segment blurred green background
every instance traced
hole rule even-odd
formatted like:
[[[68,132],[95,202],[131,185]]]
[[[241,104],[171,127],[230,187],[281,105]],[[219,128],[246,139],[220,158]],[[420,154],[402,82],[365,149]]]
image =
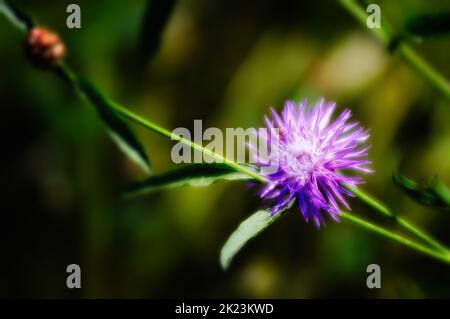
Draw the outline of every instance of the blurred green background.
[[[305,298],[328,297],[401,298],[450,297],[450,267],[346,223],[331,222],[319,232],[312,224],[306,224],[295,209],[252,242],[237,256],[229,271],[223,273],[218,262],[219,249],[241,220],[259,207],[254,191],[241,182],[225,182],[206,187],[174,189],[130,200],[122,200],[118,197],[125,186],[145,175],[116,148],[108,137],[92,106],[52,73],[38,70],[28,63],[23,54],[23,36],[2,16],[0,20],[0,88],[2,152],[0,169],[1,173],[2,218],[0,224],[0,297],[184,297]],[[269,106],[280,109],[286,99],[318,99],[322,96],[352,110],[355,118],[371,131],[371,158],[376,173],[367,176],[364,188],[374,194],[395,210],[427,229],[445,243],[450,244],[450,213],[420,206],[405,196],[392,182],[392,172],[399,170],[415,180],[427,180],[435,176],[450,186],[450,103],[425,82],[402,61],[392,55],[363,27],[334,1],[238,1],[178,0],[163,33],[161,46],[148,64],[138,58],[141,27],[147,1],[76,1],[82,10],[82,29],[66,29],[66,7],[71,1],[16,1],[41,23],[60,33],[68,48],[67,62],[76,70],[91,80],[109,96],[132,110],[170,129],[181,126],[192,129],[194,119],[202,119],[204,127],[259,127]],[[377,1],[395,29],[414,13],[450,11],[450,2],[417,0]],[[135,127],[149,154],[156,174],[175,167],[170,158],[171,142],[139,127]],[[413,45],[443,75],[450,79],[450,44],[448,36]],[[69,290],[66,286],[66,266],[72,263],[80,264],[82,272],[82,289]],[[382,288],[371,290],[366,287],[366,266],[372,263],[380,264],[382,271]],[[356,200],[350,200],[354,212],[371,218],[377,215]]]

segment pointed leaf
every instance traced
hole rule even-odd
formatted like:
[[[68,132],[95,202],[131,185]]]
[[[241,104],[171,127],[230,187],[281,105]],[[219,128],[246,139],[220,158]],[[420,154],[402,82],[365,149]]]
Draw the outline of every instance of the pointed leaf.
[[[221,266],[225,271],[229,266],[234,256],[244,247],[247,242],[258,235],[274,222],[277,220],[294,204],[295,200],[292,200],[285,210],[279,212],[273,216],[270,215],[270,209],[259,210],[241,223],[228,239],[222,248],[220,254],[220,262]]]
[[[145,171],[149,173],[151,169],[150,163],[143,146],[127,123],[122,119],[114,109],[114,104],[104,96],[90,83],[86,80],[79,78],[76,81],[78,87],[84,94],[95,106],[101,118],[106,125],[111,136],[123,152],[131,159],[141,166]]]
[[[215,163],[209,164],[203,163],[201,164],[191,164],[183,166],[179,168],[160,175],[153,176],[141,182],[136,183],[128,187],[124,193],[124,197],[132,197],[157,191],[163,189],[184,186],[206,186],[221,180],[249,180],[253,178],[245,174],[241,173],[226,165],[221,163]]]
[[[436,179],[435,179],[428,185],[418,183],[396,172],[393,176],[394,182],[411,198],[421,204],[426,206],[430,206],[439,208],[450,209],[450,190],[441,183]]]

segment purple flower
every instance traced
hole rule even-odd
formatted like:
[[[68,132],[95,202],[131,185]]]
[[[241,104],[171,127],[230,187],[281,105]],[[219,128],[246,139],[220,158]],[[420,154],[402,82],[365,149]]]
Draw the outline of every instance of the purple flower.
[[[255,161],[260,168],[262,174],[268,181],[259,192],[260,197],[265,200],[270,200],[272,205],[271,214],[273,215],[286,208],[292,200],[297,199],[300,211],[306,221],[313,220],[318,229],[324,222],[323,212],[327,212],[336,222],[340,213],[340,205],[351,210],[343,195],[354,196],[343,185],[355,186],[362,183],[361,177],[352,177],[343,175],[341,170],[351,170],[365,172],[373,172],[365,166],[372,163],[365,159],[370,146],[361,146],[369,137],[368,131],[360,127],[358,122],[348,122],[351,116],[351,110],[345,109],[334,122],[330,120],[335,109],[335,103],[327,103],[322,99],[315,105],[307,106],[306,101],[302,102],[298,107],[291,101],[286,102],[281,115],[271,108],[271,119],[266,116],[265,121],[268,130],[259,130],[258,135],[259,141],[267,145],[267,154],[254,153]],[[275,131],[279,134],[271,134],[266,131]],[[254,150],[256,145],[249,145]],[[266,170],[270,166],[273,170]]]

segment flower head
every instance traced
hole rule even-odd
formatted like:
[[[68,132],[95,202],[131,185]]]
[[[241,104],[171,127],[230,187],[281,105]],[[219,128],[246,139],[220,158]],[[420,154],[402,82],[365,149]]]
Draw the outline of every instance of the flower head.
[[[358,122],[349,122],[351,111],[347,109],[342,112],[336,120],[331,120],[335,107],[335,103],[327,103],[322,99],[316,104],[308,107],[305,101],[296,106],[293,102],[287,101],[280,115],[271,108],[271,118],[265,116],[265,122],[268,130],[277,132],[279,134],[269,134],[263,130],[258,133],[259,140],[265,142],[271,150],[264,156],[255,153],[256,163],[261,169],[262,174],[268,181],[259,192],[260,197],[272,201],[271,213],[275,214],[287,207],[292,200],[297,199],[300,211],[306,221],[312,220],[318,228],[324,223],[324,211],[337,222],[340,211],[340,204],[349,210],[350,208],[344,197],[353,194],[342,186],[347,185],[354,187],[362,182],[361,176],[352,177],[343,175],[341,170],[351,170],[365,172],[373,172],[366,166],[371,163],[365,159],[370,146],[361,146],[369,137],[368,131],[361,128]],[[276,168],[268,172],[262,168],[277,162]]]

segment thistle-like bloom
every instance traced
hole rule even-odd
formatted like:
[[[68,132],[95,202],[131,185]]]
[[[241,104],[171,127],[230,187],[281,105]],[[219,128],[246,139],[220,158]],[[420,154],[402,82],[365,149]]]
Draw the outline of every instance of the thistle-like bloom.
[[[349,122],[351,111],[347,109],[342,112],[336,120],[330,121],[335,108],[335,103],[327,103],[322,99],[315,105],[307,106],[306,101],[302,102],[298,107],[291,101],[286,102],[281,115],[271,108],[271,119],[266,116],[265,121],[268,130],[258,130],[259,142],[267,143],[268,153],[263,156],[259,153],[255,154],[256,163],[261,169],[261,173],[268,181],[259,192],[261,199],[270,200],[272,205],[271,211],[273,215],[286,208],[296,198],[300,211],[306,221],[312,220],[319,229],[324,222],[324,212],[337,221],[340,214],[340,205],[351,210],[344,197],[354,195],[342,186],[347,185],[354,187],[362,182],[362,178],[357,176],[350,177],[342,174],[341,170],[351,170],[363,172],[373,172],[366,166],[371,163],[365,159],[370,146],[361,146],[369,137],[368,131],[361,128],[358,122]],[[275,170],[265,172],[264,168],[273,167],[276,162]],[[276,131],[277,134],[266,133]],[[254,149],[254,144],[249,146]]]

